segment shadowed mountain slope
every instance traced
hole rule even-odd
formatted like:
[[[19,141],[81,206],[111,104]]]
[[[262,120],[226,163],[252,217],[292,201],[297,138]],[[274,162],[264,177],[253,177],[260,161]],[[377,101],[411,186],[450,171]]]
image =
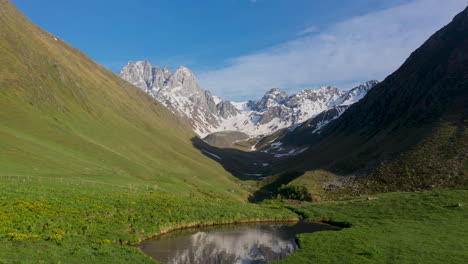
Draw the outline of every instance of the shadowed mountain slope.
[[[312,133],[311,129],[304,126],[285,134],[280,140],[283,144],[298,147],[309,146],[308,150],[301,155],[280,161],[279,168],[286,169],[294,163],[296,169],[304,171],[322,168],[342,175],[357,174],[367,174],[387,184],[395,184],[397,189],[426,188],[432,186],[457,186],[466,183],[467,167],[467,149],[468,139],[466,129],[468,121],[468,8],[455,17],[452,22],[431,36],[421,47],[414,51],[401,67],[373,89],[360,101],[352,106],[337,119],[322,129],[321,133]]]

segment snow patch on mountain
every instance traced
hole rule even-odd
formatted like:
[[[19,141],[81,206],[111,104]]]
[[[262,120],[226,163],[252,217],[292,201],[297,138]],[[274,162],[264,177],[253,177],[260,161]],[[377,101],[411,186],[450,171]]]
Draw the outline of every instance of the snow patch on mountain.
[[[370,81],[348,91],[342,91],[335,87],[331,86],[322,87],[318,89],[305,89],[296,94],[290,95],[278,88],[271,89],[258,101],[232,102],[223,100],[200,87],[196,80],[195,74],[183,65],[173,73],[166,67],[153,66],[147,61],[129,62],[120,72],[120,76],[149,94],[158,100],[189,123],[197,134],[202,137],[214,132],[229,131],[241,131],[252,137],[270,134],[280,129],[298,125],[315,116],[330,109],[348,106],[362,99],[369,90],[379,82]]]
[[[201,151],[217,159],[221,160],[222,158],[219,156],[213,153],[209,152],[205,150],[203,150]]]
[[[274,156],[275,158],[279,158],[287,156],[292,156],[300,154],[307,150],[310,147],[303,147],[305,148],[297,149],[293,149],[288,152],[289,153],[279,154],[274,154]]]

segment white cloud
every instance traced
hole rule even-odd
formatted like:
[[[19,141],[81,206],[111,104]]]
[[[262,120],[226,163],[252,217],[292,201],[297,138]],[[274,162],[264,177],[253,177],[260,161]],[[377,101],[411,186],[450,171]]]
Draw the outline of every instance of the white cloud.
[[[299,36],[317,32],[320,29],[316,26],[312,26],[314,25],[310,26],[306,28],[297,34],[299,35]]]
[[[451,21],[454,16],[466,7],[468,0],[415,0],[410,3],[357,17],[331,25],[317,34],[304,35],[296,39],[259,52],[231,59],[228,67],[199,74],[199,79],[202,86],[215,94],[228,99],[257,98],[270,88],[277,87],[288,89],[297,89],[305,87],[315,87],[328,84],[344,88],[361,81],[376,79],[381,80],[398,68],[413,50],[417,48],[431,35],[437,30]]]
[[[337,37],[336,36],[332,34],[324,33],[325,34],[321,34],[317,37],[321,40],[324,41],[333,41],[337,40]]]

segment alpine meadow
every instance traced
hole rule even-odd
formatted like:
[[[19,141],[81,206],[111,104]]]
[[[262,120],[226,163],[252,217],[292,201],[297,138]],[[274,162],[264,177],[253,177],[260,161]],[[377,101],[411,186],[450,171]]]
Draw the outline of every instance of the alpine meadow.
[[[338,3],[263,1],[235,1],[223,3],[210,0],[203,3],[151,1],[94,3],[86,1],[35,3],[24,0],[0,0],[0,263],[292,263],[465,263],[468,259],[468,189],[468,9],[466,0],[449,0],[445,6],[435,0],[375,1],[367,0]],[[378,47],[377,54],[390,54],[400,64],[372,69],[367,73],[319,74],[323,70],[347,69],[345,64],[374,65],[373,39],[358,38],[381,26],[411,32]],[[363,42],[370,55],[359,57],[359,47],[346,38],[352,36]],[[374,26],[359,22],[381,18]],[[87,36],[101,36],[94,41],[79,41]],[[343,48],[350,49],[353,55],[339,55]],[[111,58],[119,58],[119,67],[112,66]],[[426,10],[428,19],[422,19],[421,8]],[[425,30],[433,35],[412,34]],[[270,20],[282,13],[281,21]],[[141,34],[137,41],[129,36]],[[276,65],[277,71],[264,63]],[[316,223],[308,230],[306,223]]]

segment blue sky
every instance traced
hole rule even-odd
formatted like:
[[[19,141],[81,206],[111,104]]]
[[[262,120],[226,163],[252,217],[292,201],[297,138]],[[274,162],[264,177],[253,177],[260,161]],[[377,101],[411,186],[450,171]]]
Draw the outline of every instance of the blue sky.
[[[382,79],[398,67],[411,52],[436,30],[447,23],[468,4],[468,0],[333,0],[323,1],[301,0],[152,0],[79,0],[49,0],[45,1],[29,0],[12,0],[32,21],[83,51],[92,58],[117,73],[128,61],[149,60],[152,64],[176,68],[181,64],[193,70],[197,75],[202,87],[210,90],[215,94],[228,99],[241,100],[249,98],[255,99],[271,88],[276,86],[292,93],[302,88],[313,88],[323,85],[335,85],[345,90],[360,82],[372,79]]]

